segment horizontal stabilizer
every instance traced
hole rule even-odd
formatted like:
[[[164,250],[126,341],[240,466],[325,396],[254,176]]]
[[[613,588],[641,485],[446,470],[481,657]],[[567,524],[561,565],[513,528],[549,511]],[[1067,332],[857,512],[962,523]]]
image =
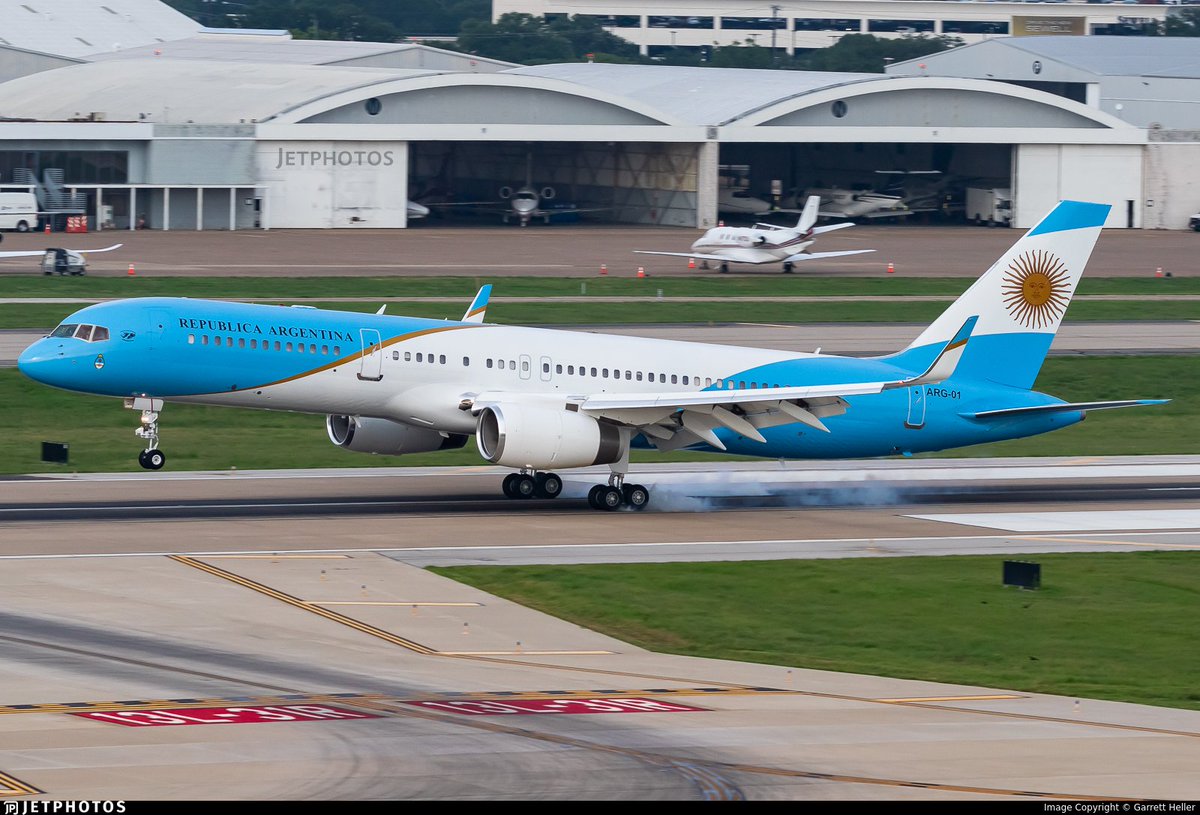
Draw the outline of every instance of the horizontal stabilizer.
[[[871,249],[866,249],[862,250],[850,250],[830,252],[814,253],[798,253],[784,259],[784,262],[794,262],[847,256],[874,252],[877,250]]]
[[[1011,408],[960,414],[966,418],[979,420],[998,419],[1025,415],[1051,413],[1084,411],[1142,406],[1149,406],[1165,404],[1172,400],[1166,399],[1152,399],[1148,400],[1127,400],[1069,403],[1058,403],[1043,405]]]
[[[824,226],[817,226],[812,229],[812,235],[818,235],[854,226],[854,222],[843,222]]]

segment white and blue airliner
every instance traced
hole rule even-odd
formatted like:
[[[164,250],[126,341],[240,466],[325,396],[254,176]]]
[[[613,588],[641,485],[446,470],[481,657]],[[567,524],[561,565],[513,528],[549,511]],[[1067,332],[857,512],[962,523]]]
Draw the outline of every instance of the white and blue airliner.
[[[141,298],[102,303],[82,309],[19,355],[19,369],[39,382],[68,390],[124,398],[126,406],[141,412],[142,466],[157,471],[166,461],[159,443],[159,417],[165,403],[191,403],[325,414],[330,441],[350,451],[395,455],[463,447],[472,435],[484,460],[515,469],[502,482],[506,496],[554,498],[563,484],[554,470],[608,464],[612,475],[589,491],[589,503],[597,509],[644,508],[649,490],[628,480],[630,447],[697,450],[774,458],[850,458],[930,451],[1035,435],[1080,422],[1088,410],[1158,404],[1164,399],[1069,403],[1031,389],[1108,214],[1109,205],[1063,201],[1025,235],[907,348],[892,355],[867,359],[487,324],[483,320],[490,287],[483,288],[461,321],[450,321],[305,308],[177,298]]]

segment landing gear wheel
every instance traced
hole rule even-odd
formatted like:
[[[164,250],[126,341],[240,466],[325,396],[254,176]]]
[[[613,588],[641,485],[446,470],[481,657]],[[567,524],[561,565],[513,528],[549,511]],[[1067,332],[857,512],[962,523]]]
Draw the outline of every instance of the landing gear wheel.
[[[138,458],[139,463],[144,469],[155,470],[161,470],[165,464],[165,455],[161,450],[155,449],[140,452]]]
[[[623,502],[633,510],[639,511],[645,508],[649,501],[649,493],[646,487],[638,484],[628,485],[623,485],[622,492]]]
[[[614,486],[600,485],[596,493],[595,504],[596,508],[608,511],[616,511],[624,502],[624,498],[622,494],[622,490]]]
[[[536,487],[534,478],[526,474],[517,474],[512,484],[512,488],[513,497],[521,499],[527,499],[533,497]]]
[[[515,481],[520,475],[516,473],[510,473],[503,478],[502,485],[502,490],[505,496],[509,498],[516,498],[517,496],[512,488]]]
[[[590,507],[594,509],[600,509],[602,508],[598,498],[599,493],[606,488],[605,485],[595,485],[589,490],[587,498]]]
[[[719,267],[719,272],[726,275],[729,271],[729,267],[728,263],[722,262]]]
[[[535,487],[534,494],[540,498],[555,498],[561,493],[563,484],[561,478],[553,473],[539,473],[534,480]]]
[[[790,262],[784,262],[782,269],[783,273],[788,274],[792,274],[794,271],[794,263]]]

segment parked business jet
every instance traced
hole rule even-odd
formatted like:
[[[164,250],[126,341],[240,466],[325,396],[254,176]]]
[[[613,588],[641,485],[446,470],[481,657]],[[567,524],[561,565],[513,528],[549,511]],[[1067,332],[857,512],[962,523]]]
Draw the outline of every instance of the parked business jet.
[[[881,193],[870,189],[855,190],[833,187],[831,188],[814,188],[807,190],[807,195],[819,195],[824,202],[819,214],[823,218],[866,218],[870,219],[906,217],[911,213],[906,209],[900,196]]]
[[[482,291],[461,322],[314,309],[175,298],[133,299],[96,304],[79,311],[19,355],[19,370],[45,384],[86,393],[123,397],[127,406],[141,412],[142,466],[158,470],[166,460],[159,443],[159,416],[166,401],[324,413],[331,442],[350,451],[393,455],[463,447],[472,434],[483,459],[516,470],[503,480],[504,493],[513,498],[558,496],[563,485],[554,470],[608,464],[612,474],[588,493],[595,509],[644,508],[651,497],[645,486],[627,482],[630,446],[697,450],[778,458],[848,458],[922,452],[1039,434],[1079,422],[1088,410],[1157,404],[1163,399],[1067,403],[1031,389],[1108,213],[1109,205],[1063,201],[1021,239],[909,346],[892,356],[863,359],[480,323],[488,292]]]
[[[817,227],[816,223],[820,202],[819,196],[809,196],[796,227],[790,228],[761,223],[749,228],[720,226],[708,230],[691,246],[692,251],[687,253],[635,250],[634,253],[692,258],[701,260],[718,262],[721,274],[729,272],[729,263],[761,264],[782,262],[783,273],[792,273],[796,262],[875,252],[871,249],[815,253],[804,251],[814,243],[814,236],[852,226],[850,222]]]

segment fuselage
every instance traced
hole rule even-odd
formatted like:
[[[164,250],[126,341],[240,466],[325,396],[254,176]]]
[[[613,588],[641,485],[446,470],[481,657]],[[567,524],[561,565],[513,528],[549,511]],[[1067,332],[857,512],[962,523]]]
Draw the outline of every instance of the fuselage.
[[[569,398],[600,394],[662,393],[903,380],[925,369],[940,348],[914,348],[890,358],[862,359],[588,333],[301,308],[173,298],[148,298],[97,304],[73,314],[54,335],[35,342],[18,359],[21,370],[34,379],[63,389],[115,397],[146,396],[177,402],[383,418],[450,433],[474,433],[476,419],[460,405],[481,394],[503,394],[507,400]],[[1051,396],[986,380],[989,337],[981,337],[978,359],[944,382],[845,398],[846,412],[825,418],[828,434],[799,423],[764,429],[765,444],[721,428],[716,432],[731,453],[778,458],[842,458],[928,451],[1043,433],[1081,420],[1082,412],[1045,413],[979,423],[966,415],[977,411],[1058,403]]]
[[[729,257],[740,262],[761,263],[779,262],[802,251],[814,242],[806,233],[788,229],[769,229],[738,227],[717,227],[708,230],[692,244],[691,250],[695,253]]]

